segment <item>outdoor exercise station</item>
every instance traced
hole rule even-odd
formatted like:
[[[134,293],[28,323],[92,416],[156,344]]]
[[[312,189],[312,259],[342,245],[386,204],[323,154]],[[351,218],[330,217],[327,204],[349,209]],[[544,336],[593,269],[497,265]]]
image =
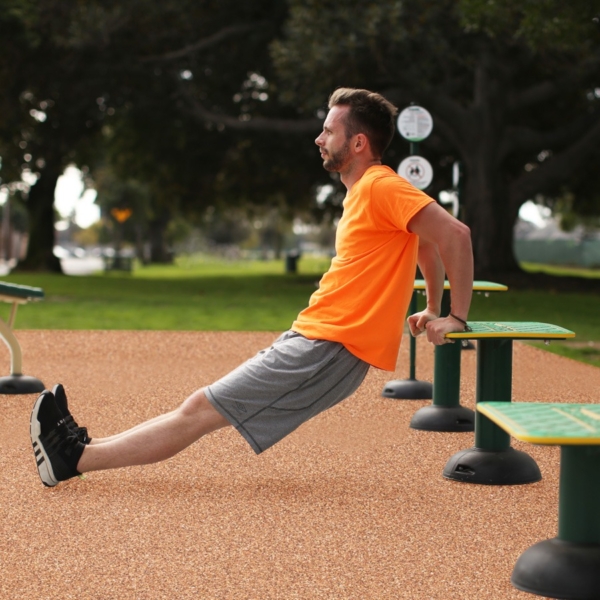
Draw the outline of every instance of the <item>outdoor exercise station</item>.
[[[519,440],[535,444],[560,446],[559,504],[558,513],[558,534],[555,538],[539,542],[529,548],[518,558],[510,580],[515,587],[527,592],[553,598],[596,599],[600,593],[600,467],[600,406],[591,404],[531,403],[482,402],[477,404],[477,414]]]
[[[457,340],[466,339],[477,339],[476,403],[487,401],[510,403],[512,399],[512,378],[513,340],[551,340],[573,338],[576,333],[555,325],[535,322],[470,322],[471,331],[446,334],[446,337]],[[507,485],[531,483],[542,479],[539,467],[529,455],[511,448],[509,434],[478,411],[475,412],[475,447],[455,453],[447,463],[443,472],[444,477],[457,481],[493,485]],[[439,347],[443,349],[452,348],[452,344]],[[438,406],[437,411],[447,410],[442,406]]]
[[[22,353],[20,344],[13,332],[13,328],[18,306],[31,301],[44,299],[44,292],[41,288],[18,285],[4,282],[0,282],[0,300],[12,304],[8,321],[0,320],[0,336],[9,349],[11,360],[9,376],[0,377],[0,394],[21,394],[38,393],[44,390],[44,384],[38,379],[34,377],[23,375],[22,370]]]
[[[417,347],[415,338],[410,335],[410,367],[408,379],[399,379],[387,382],[383,389],[382,396],[399,400],[429,400],[433,398],[433,405],[451,406],[450,402],[444,398],[446,391],[441,382],[436,386],[436,378],[434,374],[433,385],[428,381],[421,381],[416,378],[416,363]],[[474,420],[473,411],[461,407],[456,411],[458,423],[453,420],[447,424],[441,424],[443,428],[436,431],[473,431],[473,424]],[[440,370],[446,371],[445,361],[450,361],[448,369],[456,369],[458,364],[458,375],[460,379],[460,350],[467,347],[468,340],[464,340],[464,344],[454,347],[450,356],[448,352],[440,354],[439,363]],[[473,281],[473,292],[488,295],[493,292],[504,292],[508,290],[507,286],[489,281]],[[424,293],[426,288],[424,279],[415,279],[414,290],[410,303],[409,314],[415,314],[418,310],[418,295]],[[450,283],[447,279],[444,283],[444,293],[442,297],[441,315],[447,315],[450,311]],[[436,347],[436,365],[438,364],[437,349]]]

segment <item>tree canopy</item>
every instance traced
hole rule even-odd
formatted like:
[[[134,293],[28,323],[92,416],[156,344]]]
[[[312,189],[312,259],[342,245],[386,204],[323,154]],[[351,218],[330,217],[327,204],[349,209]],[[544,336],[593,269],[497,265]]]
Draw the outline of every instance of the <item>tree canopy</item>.
[[[38,176],[26,202],[30,215],[32,243],[25,267],[57,268],[52,258],[53,192],[58,176],[70,161],[93,170],[110,168],[114,176],[146,192],[145,229],[160,232],[175,214],[194,221],[209,207],[272,205],[291,213],[308,208],[319,186],[338,184],[321,168],[313,143],[321,127],[327,96],[338,86],[366,87],[381,92],[401,108],[415,101],[429,110],[434,118],[434,134],[421,145],[421,151],[434,164],[435,178],[430,194],[450,185],[452,163],[460,161],[464,175],[461,198],[463,218],[472,230],[478,275],[491,275],[517,269],[512,250],[512,229],[521,204],[540,193],[551,201],[572,194],[571,206],[590,212],[598,209],[598,171],[594,167],[600,145],[600,7],[587,0],[574,0],[567,5],[559,0],[381,0],[376,3],[345,0],[259,0],[255,2],[170,0],[166,1],[0,0],[0,83],[5,91],[0,100],[0,151],[3,183],[16,179],[25,167]],[[385,159],[394,169],[408,152],[408,144],[397,135]]]
[[[414,0],[356,4],[350,1],[292,1],[284,38],[273,43],[273,55],[282,86],[282,98],[291,103],[298,102],[309,109],[318,105],[320,97],[339,85],[367,87],[381,92],[401,107],[416,101],[433,113],[434,129],[441,139],[432,140],[432,152],[448,164],[450,156],[462,161],[465,178],[462,198],[464,219],[472,228],[477,271],[482,275],[516,269],[512,248],[512,230],[520,205],[537,194],[553,195],[572,184],[593,159],[600,144],[600,31],[593,19],[598,8],[584,0],[566,5],[557,1],[493,2],[473,0]],[[312,73],[317,71],[323,75],[315,81]]]

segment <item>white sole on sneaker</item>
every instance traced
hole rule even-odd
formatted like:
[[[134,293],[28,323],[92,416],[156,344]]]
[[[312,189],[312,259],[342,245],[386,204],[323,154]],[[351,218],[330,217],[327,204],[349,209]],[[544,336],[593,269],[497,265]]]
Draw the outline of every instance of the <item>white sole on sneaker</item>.
[[[43,393],[38,398],[33,408],[30,420],[30,435],[35,457],[38,473],[42,482],[45,486],[52,487],[56,486],[59,482],[55,477],[51,464],[45,451],[40,439],[41,431],[41,425],[37,418],[40,406],[44,397]]]

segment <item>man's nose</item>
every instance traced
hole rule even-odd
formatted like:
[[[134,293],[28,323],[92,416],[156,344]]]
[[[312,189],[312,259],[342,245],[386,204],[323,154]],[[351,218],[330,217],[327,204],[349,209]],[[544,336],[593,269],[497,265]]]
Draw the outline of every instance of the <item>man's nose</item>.
[[[320,134],[315,140],[315,144],[319,146],[320,146],[324,143],[323,142],[321,138],[322,138],[322,134]]]

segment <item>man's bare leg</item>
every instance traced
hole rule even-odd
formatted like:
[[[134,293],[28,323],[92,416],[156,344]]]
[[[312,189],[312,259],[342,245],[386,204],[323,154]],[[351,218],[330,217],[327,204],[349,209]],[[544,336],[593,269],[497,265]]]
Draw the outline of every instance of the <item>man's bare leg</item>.
[[[87,445],[76,467],[80,473],[154,463],[170,458],[208,433],[231,424],[215,410],[202,391],[198,389],[176,410],[151,420],[102,443]]]
[[[165,419],[169,418],[176,413],[176,411],[172,411],[160,415],[149,420],[141,423],[125,431],[109,436],[101,438],[92,438],[88,445],[96,445],[114,441],[130,434],[135,431],[142,429],[155,424]]]

